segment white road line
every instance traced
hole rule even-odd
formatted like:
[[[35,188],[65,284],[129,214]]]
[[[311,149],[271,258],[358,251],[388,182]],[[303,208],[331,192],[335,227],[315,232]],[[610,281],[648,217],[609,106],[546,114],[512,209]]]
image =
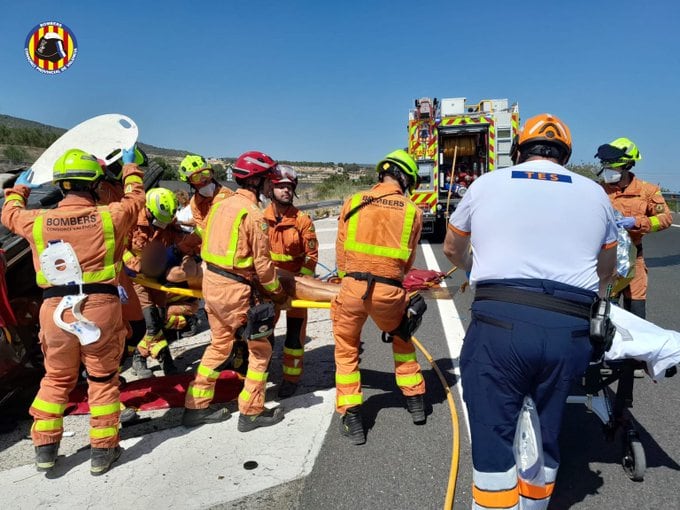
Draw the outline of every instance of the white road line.
[[[463,342],[465,331],[460,316],[453,299],[437,299],[436,302],[442,322],[444,333],[451,358],[454,373],[460,382],[459,357]],[[428,268],[437,271],[441,271],[434,254],[431,245],[426,241],[422,241],[421,244],[426,263]],[[469,420],[466,407],[463,403],[462,409],[468,433],[468,439],[470,436],[470,431]],[[460,397],[460,402],[463,402],[462,393],[463,393],[462,384],[456,384],[457,389]],[[440,283],[440,287],[446,287],[446,281]]]
[[[317,233],[328,232],[337,232],[337,226],[333,228],[325,228],[315,229],[316,234]]]
[[[673,227],[680,228],[680,225],[672,224],[671,226]]]
[[[321,250],[335,249],[335,244],[334,242],[332,243],[322,243],[318,245],[318,249]]]

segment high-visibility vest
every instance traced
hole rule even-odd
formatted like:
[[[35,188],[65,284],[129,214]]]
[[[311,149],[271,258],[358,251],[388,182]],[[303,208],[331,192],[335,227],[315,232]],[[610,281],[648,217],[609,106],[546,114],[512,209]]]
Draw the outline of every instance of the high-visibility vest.
[[[107,206],[100,206],[96,208],[101,217],[106,251],[104,259],[104,266],[101,270],[83,272],[82,278],[84,283],[95,283],[103,281],[115,279],[122,267],[122,262],[114,262],[115,244],[115,238],[114,227],[110,211]],[[44,236],[43,219],[46,211],[44,211],[35,218],[32,231],[36,247],[38,259],[46,247]],[[50,286],[41,269],[40,268],[36,273],[36,281],[39,286]]]
[[[208,236],[204,237],[201,249],[201,256],[204,261],[211,263],[224,268],[248,268],[253,266],[253,257],[251,256],[241,259],[235,256],[238,246],[239,229],[244,218],[248,213],[247,208],[242,208],[237,213],[231,225],[226,253],[214,253],[210,251],[210,245]],[[213,207],[210,211],[207,222],[206,233],[212,233],[212,224],[218,207]]]
[[[350,218],[347,225],[347,233],[344,245],[345,250],[371,255],[380,256],[400,260],[407,261],[411,255],[411,250],[409,247],[409,241],[417,213],[416,206],[407,201],[404,204],[406,208],[406,213],[403,220],[399,247],[380,245],[376,245],[359,242],[356,237],[359,222],[359,218],[365,208],[358,209]],[[353,196],[351,200],[351,210],[358,208],[362,202],[363,194],[359,193]]]

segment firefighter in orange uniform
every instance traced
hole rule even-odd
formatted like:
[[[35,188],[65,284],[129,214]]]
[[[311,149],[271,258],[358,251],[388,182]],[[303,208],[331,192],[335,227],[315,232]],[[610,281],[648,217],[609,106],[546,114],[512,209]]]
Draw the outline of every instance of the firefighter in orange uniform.
[[[616,224],[626,229],[630,235],[632,243],[637,247],[637,254],[634,277],[627,287],[623,290],[624,308],[642,318],[646,318],[646,300],[648,281],[648,271],[643,256],[642,237],[649,233],[664,230],[672,224],[672,216],[658,186],[638,179],[630,170],[641,157],[639,150],[633,142],[626,138],[620,138],[599,147],[596,157],[600,159],[602,166],[599,176],[614,208],[624,216]]]
[[[121,453],[119,445],[119,408],[118,370],[126,332],[123,322],[118,288],[125,234],[131,229],[144,202],[142,174],[135,164],[125,164],[124,169],[125,193],[121,200],[104,206],[97,206],[95,189],[104,172],[95,157],[77,149],[70,149],[55,163],[53,180],[66,195],[55,210],[25,210],[26,202],[30,192],[29,187],[18,185],[6,191],[2,215],[2,223],[13,232],[26,238],[32,248],[37,284],[44,289],[44,300],[40,312],[40,341],[44,356],[46,373],[29,411],[34,418],[31,434],[36,449],[36,466],[39,472],[54,468],[63,431],[63,415],[70,391],[76,386],[81,360],[85,365],[88,376],[88,398],[90,409],[91,474],[99,475],[107,471]],[[127,163],[134,161],[134,149],[123,150],[123,160]]]
[[[128,330],[126,338],[126,350],[123,354],[123,359],[127,356],[132,355],[138,342],[142,339],[145,333],[145,323],[140,302],[133,285],[132,281],[125,271],[120,271],[119,276],[119,285],[124,288],[125,298],[122,303],[123,320]],[[123,176],[123,165],[120,160],[106,166],[103,160],[98,160],[104,171],[104,176],[97,187],[98,203],[105,205],[120,201],[124,195]],[[144,167],[147,163],[147,157],[142,150],[136,147],[134,163],[139,167]]]
[[[201,254],[206,266],[203,281],[203,293],[212,339],[200,362],[195,379],[188,387],[182,423],[188,427],[224,421],[231,415],[226,407],[210,406],[219,373],[216,369],[229,358],[236,337],[240,335],[241,328],[245,327],[244,336],[248,337],[249,364],[243,388],[238,398],[239,415],[238,430],[244,432],[280,422],[284,416],[282,407],[270,409],[264,407],[267,370],[273,348],[267,338],[273,330],[274,309],[264,301],[256,305],[254,299],[261,289],[279,303],[285,303],[287,299],[271,258],[267,224],[258,205],[258,197],[269,192],[269,183],[277,164],[272,158],[262,152],[250,151],[241,155],[231,169],[240,189],[228,200],[223,200],[211,208],[205,231]]]
[[[147,277],[154,279],[164,275],[167,267],[168,258],[167,253],[177,251],[182,255],[195,255],[201,240],[196,235],[184,232],[175,222],[177,201],[173,192],[164,188],[152,188],[146,194],[146,206],[139,214],[136,225],[130,237],[129,248],[124,255],[125,269],[134,275],[140,273]],[[165,375],[177,373],[163,329],[166,321],[167,293],[135,282],[134,287],[140,301],[146,326],[146,333],[134,351],[132,369],[133,373],[143,378],[152,376],[151,370],[147,366],[146,358],[150,357],[157,359]]]
[[[402,285],[403,278],[414,262],[422,227],[422,213],[405,194],[413,191],[418,185],[418,170],[415,162],[404,150],[396,150],[385,157],[377,166],[379,181],[371,190],[355,194],[345,203],[340,213],[336,246],[336,259],[339,276],[343,277],[339,295],[331,303],[331,314],[335,344],[336,380],[336,409],[341,415],[341,431],[353,444],[364,444],[366,439],[361,414],[362,395],[359,365],[359,349],[361,330],[369,315],[381,330],[391,334],[397,385],[405,396],[408,409],[414,422],[420,424],[426,421],[424,398],[425,384],[409,334],[403,331],[409,297]]]
[[[271,257],[277,267],[296,274],[313,277],[318,259],[318,243],[313,223],[309,215],[302,212],[293,205],[293,198],[298,182],[297,174],[291,166],[278,164],[277,175],[272,179],[271,204],[264,210],[264,217],[269,226],[269,237],[271,248]],[[292,308],[286,312],[286,335],[283,352],[283,381],[278,391],[278,397],[285,398],[292,396],[295,392],[303,371],[304,346],[306,338],[307,310],[303,308]]]
[[[202,237],[206,224],[209,211],[212,205],[225,199],[233,195],[233,192],[228,188],[221,185],[215,180],[213,171],[211,166],[202,156],[196,155],[187,155],[180,164],[179,171],[180,180],[188,182],[195,192],[192,197],[190,203],[193,218],[196,225],[195,229],[197,234]]]

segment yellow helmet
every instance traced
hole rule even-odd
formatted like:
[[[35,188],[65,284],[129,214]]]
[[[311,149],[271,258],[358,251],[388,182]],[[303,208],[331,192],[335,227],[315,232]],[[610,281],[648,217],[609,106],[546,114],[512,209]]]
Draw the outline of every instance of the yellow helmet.
[[[409,187],[409,192],[412,193],[418,186],[420,181],[418,171],[418,167],[414,159],[403,149],[397,149],[384,157],[376,166],[376,170],[379,174],[390,170],[395,167],[409,177],[412,183]]]
[[[192,174],[205,169],[211,170],[212,168],[205,158],[199,155],[188,154],[181,162],[179,168],[179,177],[181,181],[187,182]]]
[[[63,181],[69,181],[96,184],[104,175],[104,171],[95,156],[87,153],[79,149],[69,149],[55,162],[53,169],[53,181],[55,184]]]
[[[601,145],[598,149],[596,156],[600,160],[605,167],[614,168],[631,167],[635,165],[635,162],[642,159],[640,152],[636,145],[628,138],[621,137],[607,144]]]
[[[164,225],[170,224],[173,220],[177,210],[178,202],[176,196],[171,190],[164,188],[152,188],[146,192],[146,207],[156,221]]]

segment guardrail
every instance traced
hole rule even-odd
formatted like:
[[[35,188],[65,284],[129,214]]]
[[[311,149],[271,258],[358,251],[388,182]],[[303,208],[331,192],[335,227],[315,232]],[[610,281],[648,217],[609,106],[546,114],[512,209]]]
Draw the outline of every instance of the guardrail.
[[[662,192],[662,195],[668,204],[671,210],[675,212],[680,212],[680,193],[666,192]]]

